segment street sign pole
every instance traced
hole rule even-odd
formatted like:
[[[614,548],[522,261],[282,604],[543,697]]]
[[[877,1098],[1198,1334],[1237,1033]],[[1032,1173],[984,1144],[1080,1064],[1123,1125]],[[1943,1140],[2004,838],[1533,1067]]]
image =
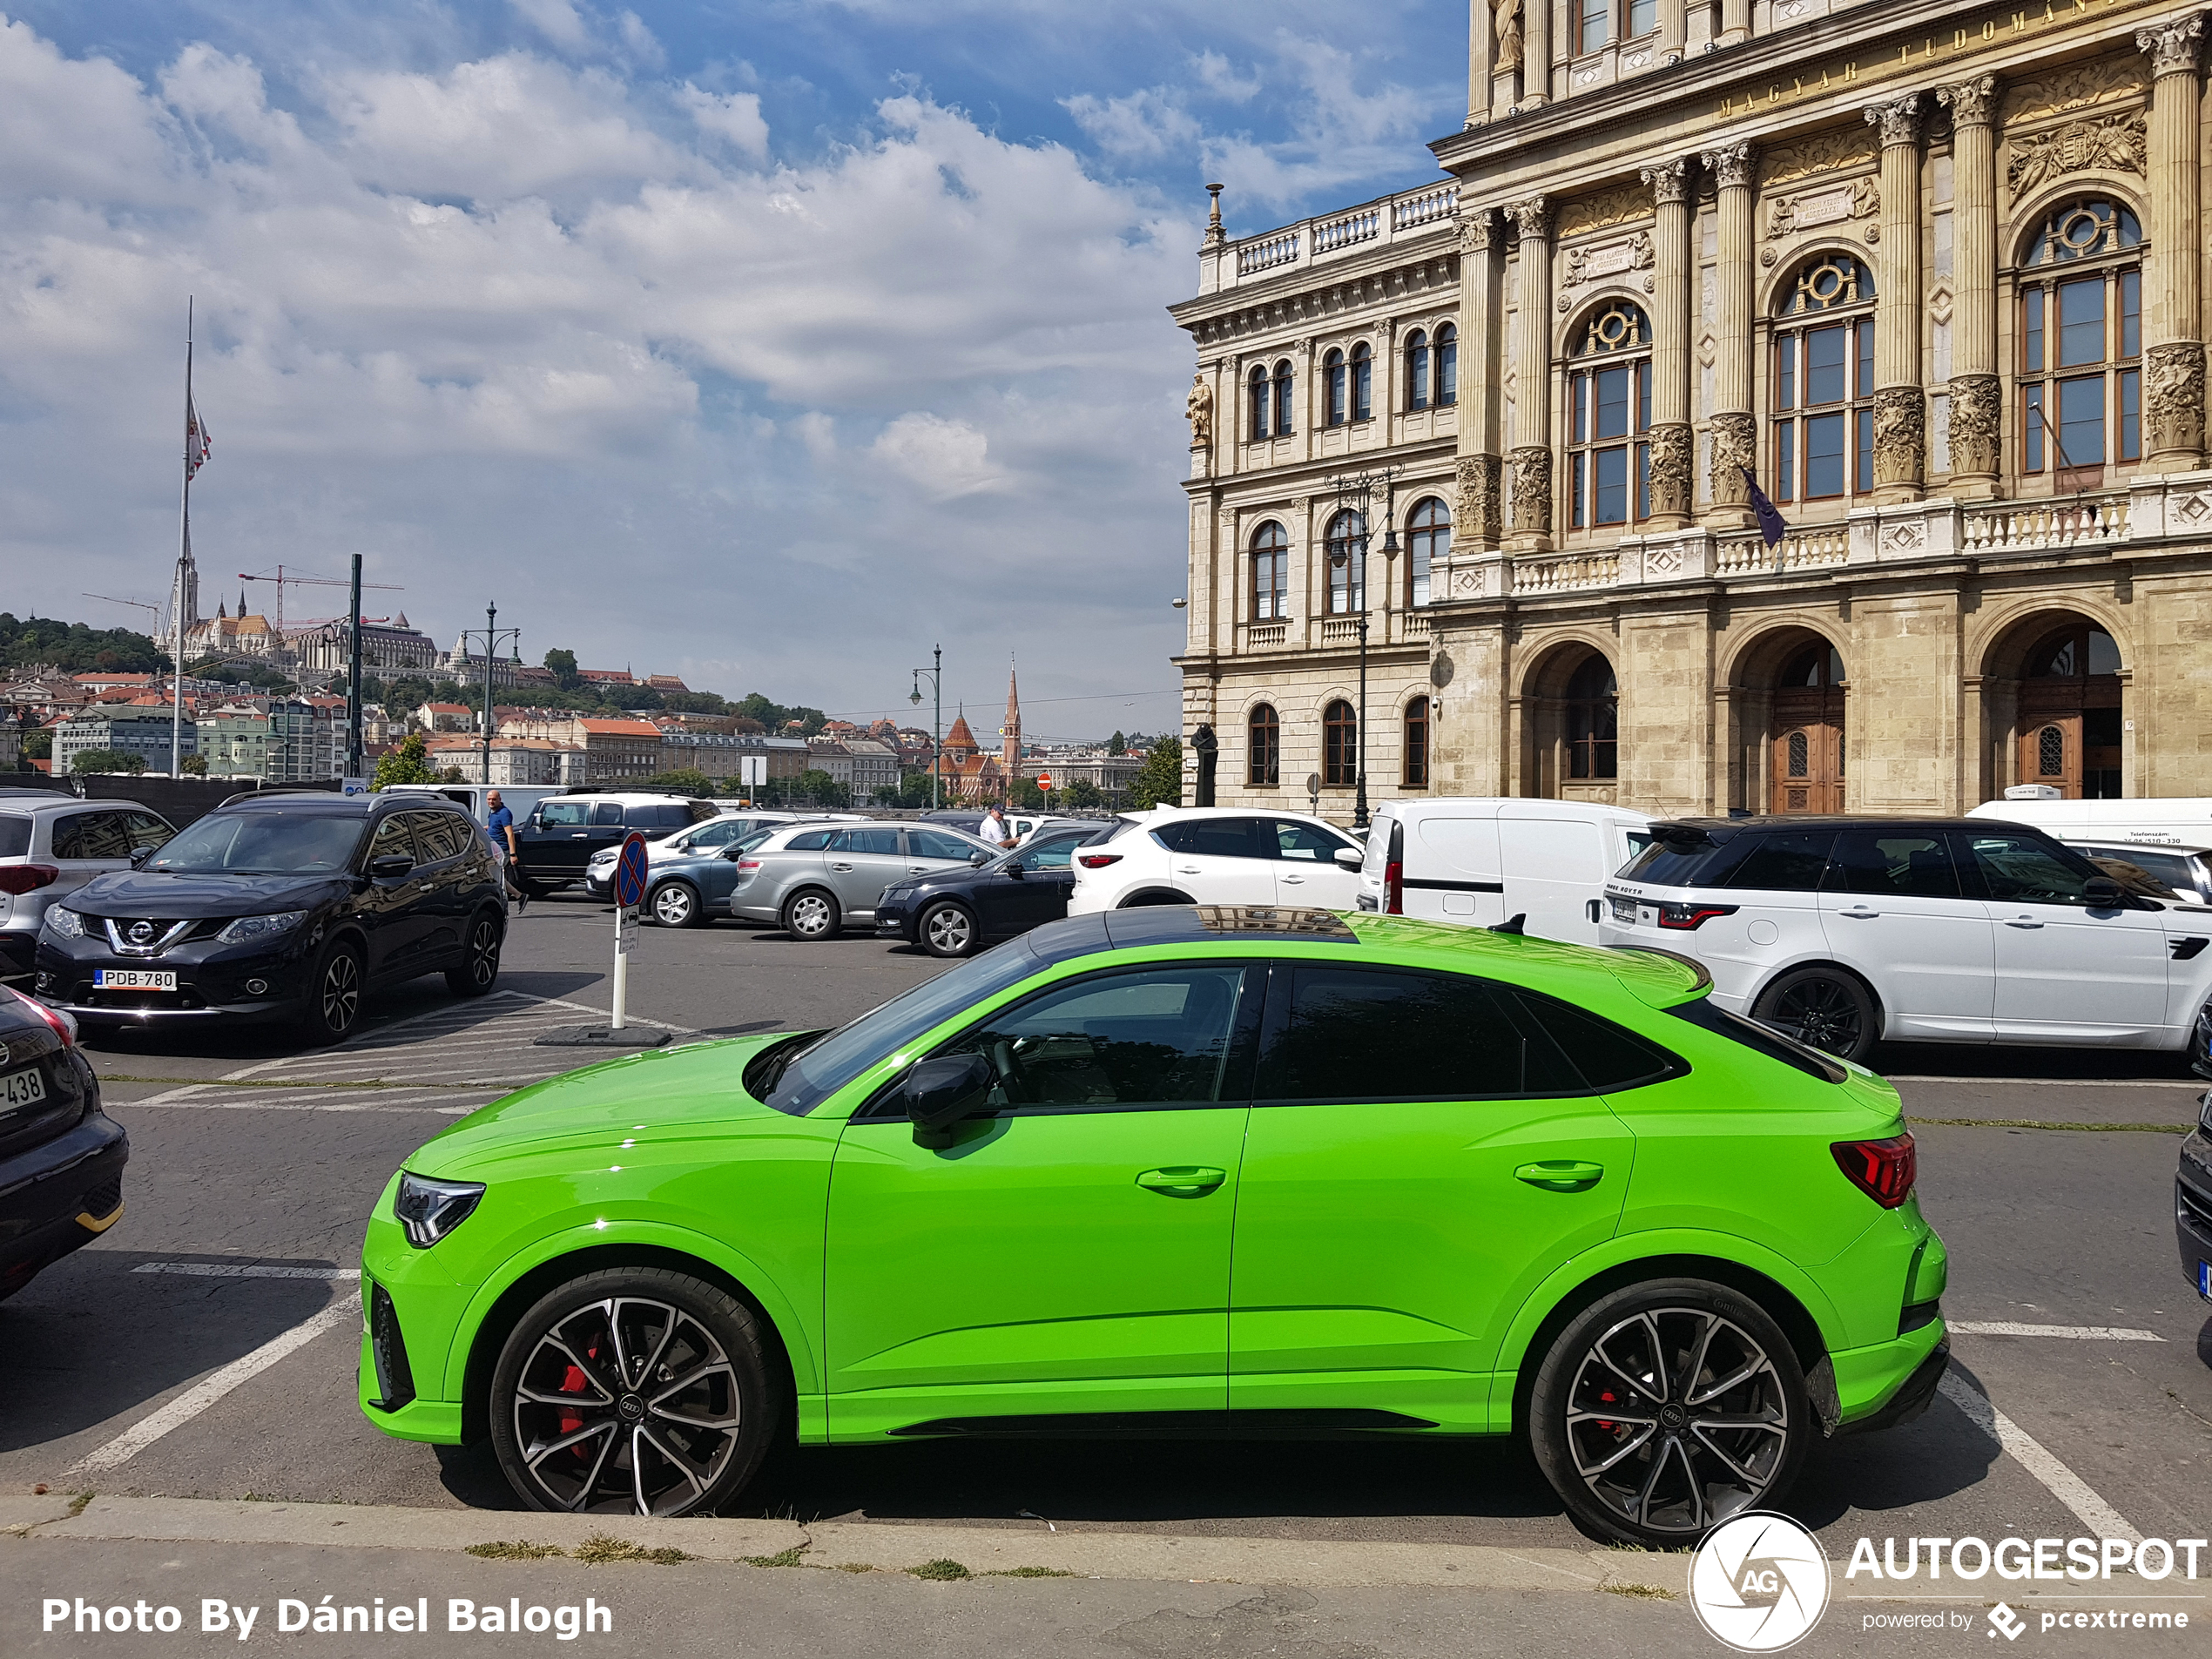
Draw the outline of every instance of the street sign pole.
[[[561,1028],[542,1034],[534,1040],[538,1046],[657,1048],[671,1041],[667,1028],[633,1028],[627,1025],[627,958],[634,948],[638,924],[638,907],[644,896],[647,881],[647,853],[644,836],[633,829],[625,838],[616,864],[612,886],[617,907],[616,952],[613,974],[611,1021],[609,1028],[584,1027]]]

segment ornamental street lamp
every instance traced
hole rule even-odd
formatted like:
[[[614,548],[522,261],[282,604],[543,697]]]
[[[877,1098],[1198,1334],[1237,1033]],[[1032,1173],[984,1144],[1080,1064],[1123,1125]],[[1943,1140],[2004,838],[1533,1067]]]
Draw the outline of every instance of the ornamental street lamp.
[[[1356,542],[1359,664],[1359,707],[1356,740],[1354,828],[1365,829],[1370,825],[1366,767],[1367,749],[1367,691],[1366,657],[1368,638],[1367,575],[1370,510],[1373,491],[1379,483],[1384,493],[1386,578],[1388,582],[1399,549],[1394,525],[1394,466],[1376,474],[1364,471],[1353,477],[1339,475],[1332,479],[1339,518],[1348,512],[1352,521],[1343,536],[1328,541],[1328,556],[1332,570],[1347,570],[1347,588],[1352,587],[1349,568]]]
[[[914,669],[914,687],[910,698],[911,704],[918,706],[923,699],[919,686],[919,676],[924,672],[931,673],[933,682],[933,748],[931,760],[931,803],[933,811],[940,806],[940,784],[941,771],[941,645],[933,648],[933,666]]]
[[[485,641],[482,727],[481,747],[482,784],[490,786],[491,744],[493,731],[494,664],[497,644],[503,639],[513,640],[516,663],[519,665],[519,628],[498,629],[496,624],[496,604],[487,604],[487,628],[482,631],[463,631],[462,649],[464,661],[475,639],[481,637]]]

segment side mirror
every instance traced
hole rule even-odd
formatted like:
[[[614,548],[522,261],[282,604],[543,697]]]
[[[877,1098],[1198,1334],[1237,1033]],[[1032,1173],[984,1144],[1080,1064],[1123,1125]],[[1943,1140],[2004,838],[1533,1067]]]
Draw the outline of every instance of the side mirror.
[[[1361,849],[1345,847],[1337,849],[1333,854],[1334,861],[1340,867],[1351,871],[1358,871],[1364,866],[1365,855]]]
[[[406,855],[392,854],[370,860],[367,873],[371,879],[377,880],[396,879],[406,876],[414,867],[414,860]]]
[[[2129,902],[2126,890],[2119,881],[2108,876],[2099,875],[2089,878],[2085,884],[2085,895],[2089,909],[2114,909],[2128,907]]]
[[[953,1143],[953,1125],[982,1109],[996,1076],[985,1055],[972,1054],[934,1058],[918,1062],[907,1074],[901,1092],[916,1145],[935,1149],[948,1147]]]
[[[979,849],[970,854],[968,861],[972,867],[980,867],[989,860],[993,854],[983,850]]]
[[[741,849],[733,845],[720,849],[718,856],[729,861],[736,862],[743,856]]]
[[[151,846],[144,846],[134,849],[130,856],[130,865],[134,869],[141,868],[156,849]]]
[[[1028,873],[1018,858],[1008,862],[1005,867],[1005,873],[1008,877],[1017,880],[1025,880]]]

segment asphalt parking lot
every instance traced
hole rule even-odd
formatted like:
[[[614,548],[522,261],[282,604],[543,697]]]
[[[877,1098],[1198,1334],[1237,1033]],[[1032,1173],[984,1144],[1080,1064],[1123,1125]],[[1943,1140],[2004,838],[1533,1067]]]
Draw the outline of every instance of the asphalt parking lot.
[[[0,1487],[506,1509],[515,1503],[488,1456],[387,1440],[354,1408],[354,1269],[363,1216],[393,1167],[450,1118],[583,1056],[532,1042],[546,1026],[604,1021],[612,950],[610,913],[583,900],[556,896],[516,920],[498,995],[458,1004],[432,979],[382,997],[347,1045],[301,1054],[279,1034],[137,1034],[103,1040],[92,1055],[133,1148],[124,1222],[0,1309]],[[2212,1452],[2212,1319],[2178,1271],[2169,1209],[2175,1149],[2203,1086],[2161,1057],[1895,1049],[1878,1058],[1903,1088],[1921,1143],[1921,1201],[1951,1246],[1954,1372],[1931,1411],[1904,1430],[1821,1447],[1787,1507],[1847,1554],[1857,1535],[2065,1536],[2121,1530],[2165,1538],[2204,1534],[2203,1475]],[[751,1501],[763,1515],[1353,1541],[1572,1546],[1581,1542],[1527,1459],[1513,1447],[1396,1443],[1002,1446],[924,1442],[878,1448],[806,1449],[785,1460]],[[938,961],[863,936],[814,944],[726,923],[691,933],[646,929],[631,960],[631,1010],[688,1037],[836,1023],[939,970]],[[211,1399],[208,1380],[251,1354],[261,1366]]]

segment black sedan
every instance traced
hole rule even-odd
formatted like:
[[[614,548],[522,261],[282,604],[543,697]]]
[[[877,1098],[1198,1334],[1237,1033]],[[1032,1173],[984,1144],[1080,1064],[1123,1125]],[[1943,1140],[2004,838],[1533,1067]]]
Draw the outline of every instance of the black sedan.
[[[0,1300],[16,1292],[45,1266],[105,1232],[123,1213],[122,1177],[129,1148],[124,1128],[102,1112],[97,1076],[76,1045],[77,1027],[69,1017],[10,990],[0,989]]]
[[[987,942],[1019,934],[1045,922],[1064,917],[1073,885],[1071,858],[1076,848],[1116,832],[1118,822],[1040,831],[1024,846],[979,867],[947,870],[894,884],[885,890],[875,909],[877,935],[900,937],[940,957],[967,957]]]
[[[354,796],[303,791],[234,799],[134,861],[135,869],[102,875],[48,909],[37,946],[35,987],[39,998],[91,1026],[290,1019],[314,1042],[336,1042],[352,1031],[369,990],[439,971],[457,996],[482,995],[496,984],[506,922],[505,897],[489,842],[459,807],[415,793]]]

